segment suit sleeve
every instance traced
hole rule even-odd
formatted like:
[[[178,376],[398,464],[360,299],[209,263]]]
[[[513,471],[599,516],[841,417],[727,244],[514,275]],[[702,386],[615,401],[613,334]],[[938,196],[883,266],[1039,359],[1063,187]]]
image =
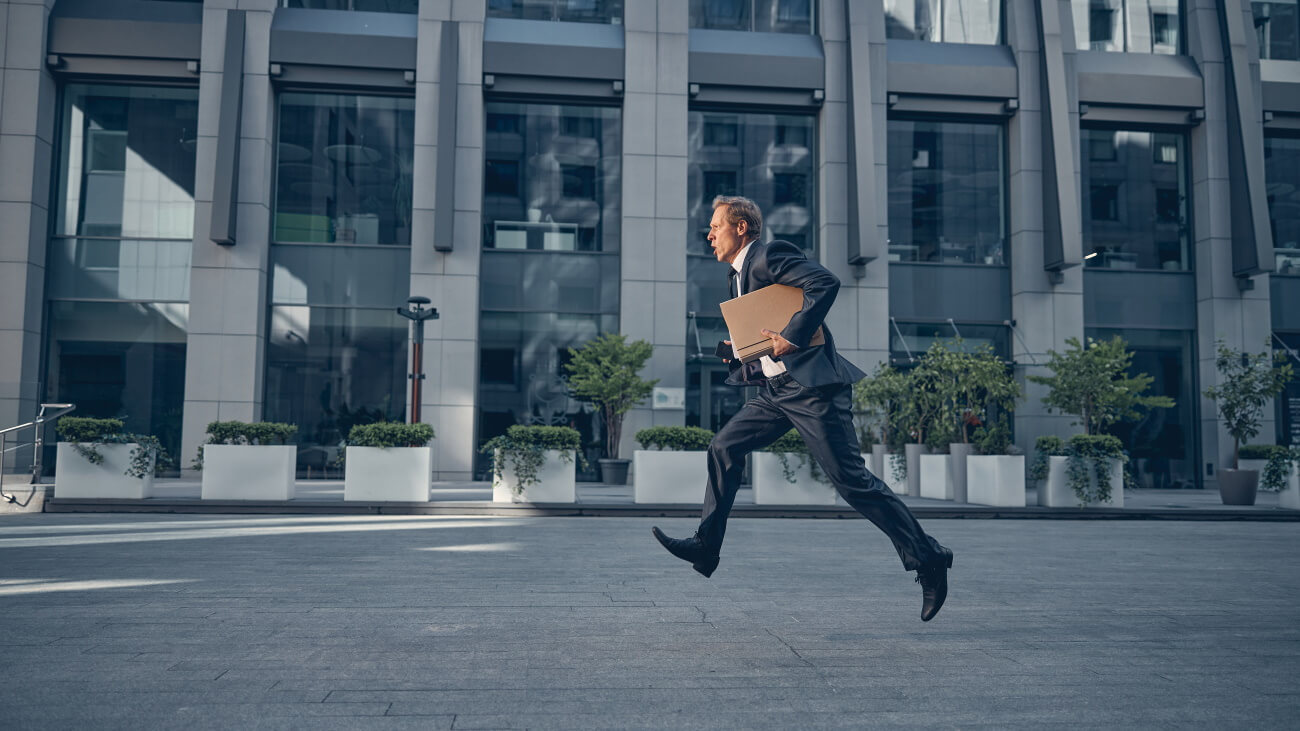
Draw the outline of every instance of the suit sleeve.
[[[803,291],[803,307],[792,318],[780,335],[799,348],[806,348],[817,329],[821,326],[837,295],[840,285],[838,278],[823,266],[806,258],[798,248],[787,242],[774,242],[766,248],[766,266],[773,282],[799,288]]]

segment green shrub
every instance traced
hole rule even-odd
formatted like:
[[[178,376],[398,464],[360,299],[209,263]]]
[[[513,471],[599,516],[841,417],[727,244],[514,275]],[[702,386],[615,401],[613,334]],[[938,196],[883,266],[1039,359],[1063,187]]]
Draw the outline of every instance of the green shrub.
[[[562,461],[572,464],[575,452],[583,468],[587,466],[585,456],[581,454],[581,435],[577,430],[569,427],[537,426],[526,426],[516,425],[508,428],[507,433],[488,440],[481,449],[481,453],[493,455],[494,476],[504,473],[508,462],[518,478],[516,493],[521,492],[526,486],[538,483],[537,472],[545,458],[544,452],[548,450],[558,450]]]
[[[796,430],[792,429],[784,434],[773,443],[762,449],[762,451],[776,454],[781,463],[784,477],[791,485],[796,483],[794,467],[789,463],[788,454],[797,454],[799,461],[799,467],[808,466],[812,477],[815,481],[829,484],[829,480],[820,470],[816,460],[812,458],[807,447],[806,443]]]
[[[707,449],[714,435],[712,431],[698,427],[661,426],[642,429],[636,433],[635,440],[645,449],[649,450],[656,449],[668,451],[703,451]]]
[[[388,448],[401,447],[425,447],[436,435],[431,425],[424,423],[411,424],[388,422],[352,426],[347,439],[347,446]]]
[[[1080,434],[1072,437],[1065,443],[1063,451],[1068,460],[1066,466],[1068,483],[1078,499],[1084,505],[1094,502],[1105,502],[1112,495],[1106,467],[1109,459],[1117,459],[1126,464],[1129,459],[1119,438],[1109,435],[1092,435]],[[1091,484],[1090,478],[1096,476],[1096,485]]]
[[[1240,447],[1239,454],[1239,459],[1254,460],[1269,460],[1280,454],[1288,451],[1287,447],[1279,445],[1259,444],[1251,444]]]
[[[111,418],[72,417],[64,416],[56,424],[56,433],[66,441],[70,442],[77,453],[93,465],[103,464],[104,458],[96,446],[106,444],[137,444],[130,454],[130,462],[124,474],[140,479],[151,473],[156,474],[173,462],[157,438],[153,436],[125,432],[123,420]]]
[[[984,455],[1001,455],[1010,454],[1012,449],[1011,432],[1005,417],[1001,417],[994,423],[982,425],[976,428],[973,437],[973,442],[979,454]]]
[[[1064,456],[1064,442],[1059,436],[1051,435],[1039,436],[1035,441],[1034,455],[1028,469],[1028,478],[1033,482],[1039,482],[1048,478],[1049,462],[1049,456]]]
[[[1283,490],[1290,475],[1296,465],[1300,463],[1300,447],[1291,448],[1275,445],[1268,445],[1273,447],[1268,453],[1267,463],[1261,475],[1259,485],[1260,489],[1271,492],[1277,492]],[[1241,452],[1245,452],[1244,446]]]
[[[245,422],[232,420],[211,422],[207,425],[206,432],[208,439],[206,444],[225,445],[285,445],[296,433],[299,427],[291,424],[275,422]],[[203,470],[203,445],[200,445],[192,466],[195,470]]]

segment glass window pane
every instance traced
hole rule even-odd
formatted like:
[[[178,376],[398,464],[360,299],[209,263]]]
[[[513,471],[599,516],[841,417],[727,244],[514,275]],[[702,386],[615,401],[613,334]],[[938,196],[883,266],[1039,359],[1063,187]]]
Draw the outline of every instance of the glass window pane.
[[[70,84],[65,88],[59,201],[55,227],[56,234],[94,236],[192,240],[194,232],[194,186],[198,90],[187,88]]]
[[[492,17],[552,21],[605,23],[622,24],[624,0],[487,0],[487,17]]]
[[[485,157],[488,161],[484,183],[483,247],[487,249],[519,249],[565,251],[618,251],[620,234],[620,211],[621,117],[619,108],[490,102],[486,106]]]
[[[356,247],[289,245],[271,246],[272,282],[272,304],[349,306],[364,307],[397,307],[405,303],[409,289],[410,253],[403,248],[367,249]]]
[[[319,477],[324,469],[334,469],[340,441],[346,437],[352,426],[380,421],[403,421],[405,416],[408,322],[391,310],[360,309],[273,305],[266,357],[266,388],[265,419],[298,425],[298,470]]]
[[[484,310],[520,310],[592,313],[618,313],[619,257],[560,253],[536,255],[521,255],[505,251],[483,252],[481,299]]]
[[[1072,0],[1072,12],[1076,36],[1076,45],[1081,50],[1169,54],[1181,53],[1181,34],[1182,18],[1179,0]]]
[[[138,240],[57,238],[50,242],[48,298],[151,300],[186,302],[189,295],[192,242],[188,240]]]
[[[52,401],[76,403],[78,416],[122,419],[128,432],[156,435],[169,454],[187,466],[192,455],[179,455],[184,391],[188,304],[178,303],[51,302],[49,308],[47,397]]]
[[[967,352],[976,352],[985,346],[992,348],[994,353],[1007,361],[1011,360],[1009,329],[1004,326],[956,323],[956,328],[951,324],[924,324],[899,321],[890,325],[890,361],[897,366],[911,366],[935,342],[942,342],[951,349]],[[960,348],[958,345],[960,332]]]
[[[813,32],[813,0],[691,0],[689,11],[690,28],[705,29],[809,34]]]
[[[414,102],[411,98],[324,94],[286,93],[281,96],[276,171],[273,241],[287,242],[409,245],[411,229]]]
[[[1300,138],[1267,135],[1264,140],[1266,185],[1269,213],[1276,258],[1276,274],[1300,276]]]
[[[1191,266],[1189,251],[1190,232],[1185,163],[1185,135],[1139,131],[1082,129],[1081,142],[1087,150],[1110,148],[1113,156],[1089,155],[1083,170],[1083,233],[1086,265],[1094,267],[1134,269],[1189,270]]]
[[[1251,5],[1254,25],[1257,37],[1260,58],[1276,60],[1300,60],[1300,17],[1297,0],[1272,0],[1265,2],[1255,0]]]
[[[1000,265],[1005,263],[1005,220],[1002,125],[960,122],[890,120],[888,126],[889,226],[889,254],[891,261],[909,261]]]
[[[285,7],[336,10],[349,10],[379,12],[387,12],[413,14],[417,13],[419,0],[285,0]]]
[[[1288,361],[1293,369],[1293,377],[1287,385],[1285,391],[1274,400],[1279,428],[1279,442],[1300,448],[1300,358],[1295,357],[1300,353],[1300,333],[1277,333],[1283,343],[1273,342],[1274,350],[1282,350],[1288,353]]]
[[[998,44],[1001,38],[1001,0],[884,0],[887,38],[939,42],[979,44]]]

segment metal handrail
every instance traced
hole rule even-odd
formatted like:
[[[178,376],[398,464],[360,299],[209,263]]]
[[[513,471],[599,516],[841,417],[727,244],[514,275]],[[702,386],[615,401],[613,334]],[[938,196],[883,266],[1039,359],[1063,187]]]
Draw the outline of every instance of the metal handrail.
[[[33,444],[34,451],[33,458],[31,484],[36,484],[39,480],[42,464],[43,431],[38,427],[76,409],[76,405],[63,403],[48,404],[42,403],[37,417],[34,421],[0,430],[0,496],[11,503],[17,503],[17,497],[3,493],[3,456],[6,452],[5,443],[8,434],[20,431],[29,428],[35,428],[36,434]]]

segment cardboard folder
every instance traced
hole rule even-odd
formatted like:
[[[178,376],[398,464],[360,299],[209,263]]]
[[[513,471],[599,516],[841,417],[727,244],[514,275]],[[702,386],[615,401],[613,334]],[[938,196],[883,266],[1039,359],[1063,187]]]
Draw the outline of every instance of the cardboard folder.
[[[735,350],[741,361],[746,363],[772,353],[773,348],[771,339],[761,333],[764,328],[779,333],[788,325],[792,316],[803,308],[803,292],[799,288],[778,284],[773,284],[719,304]],[[809,346],[824,344],[823,328],[819,327],[810,341]]]

